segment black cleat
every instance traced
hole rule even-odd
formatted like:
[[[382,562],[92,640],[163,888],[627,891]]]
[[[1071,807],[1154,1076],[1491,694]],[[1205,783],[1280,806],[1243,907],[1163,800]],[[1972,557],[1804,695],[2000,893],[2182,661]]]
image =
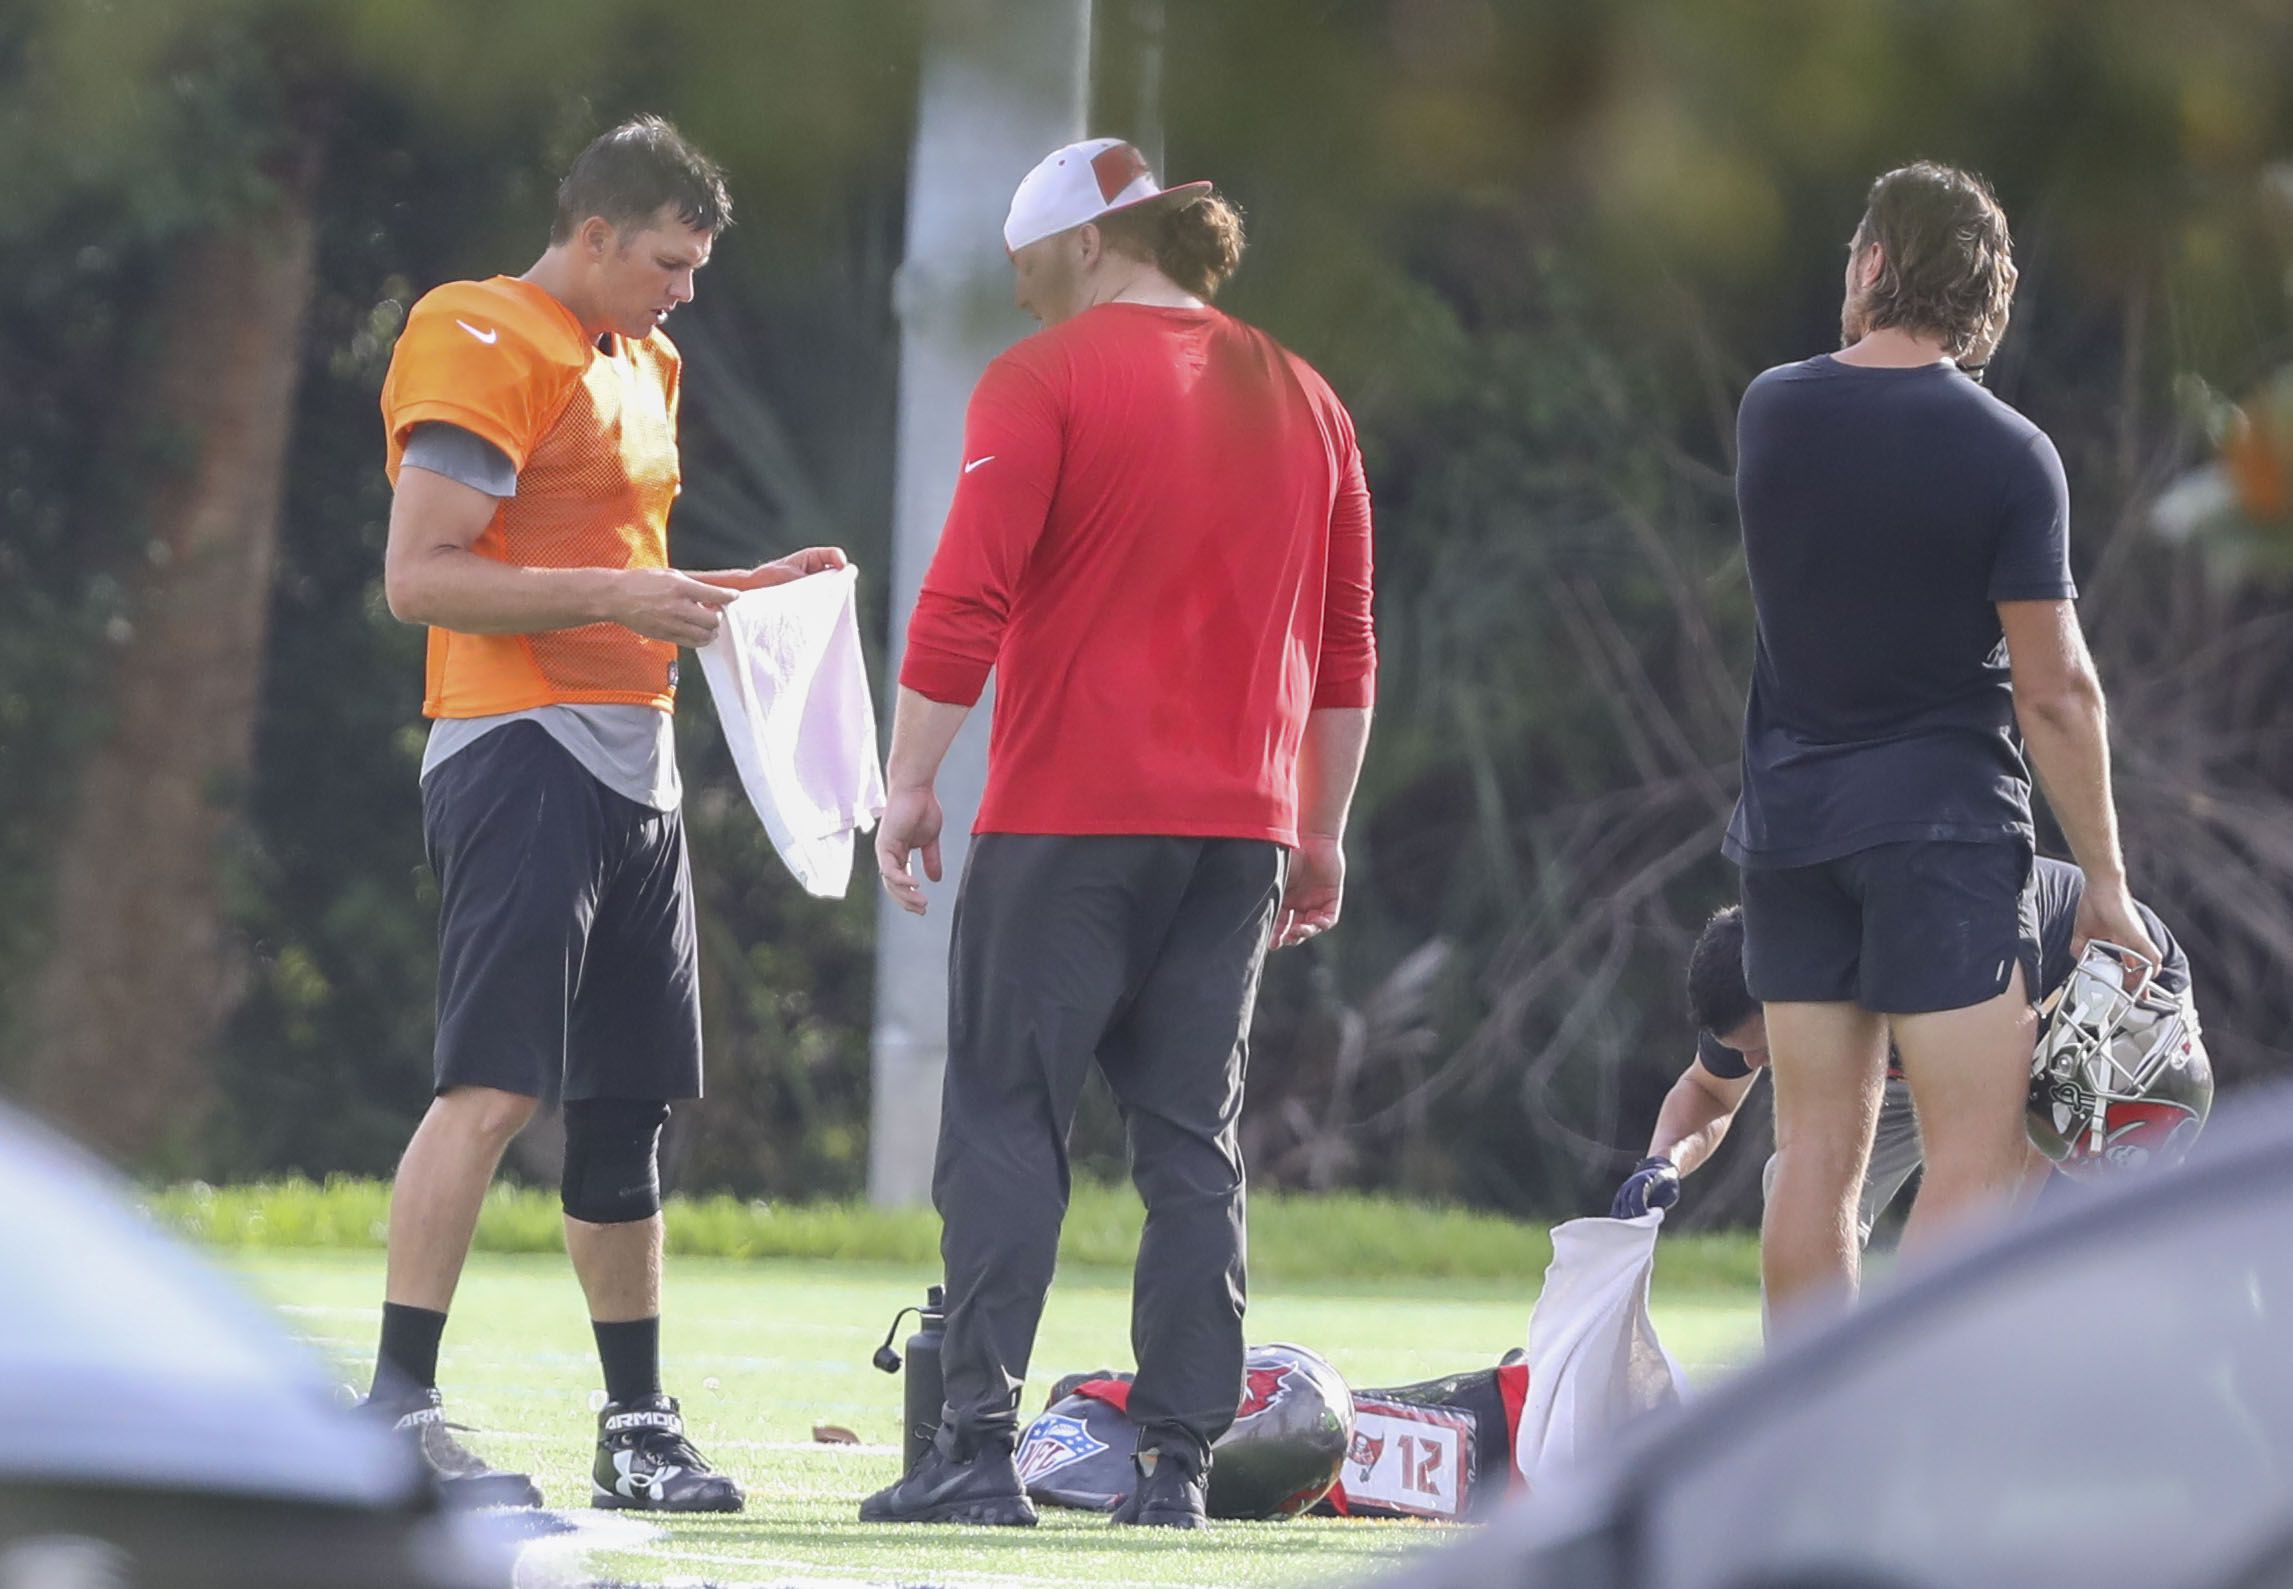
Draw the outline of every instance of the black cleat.
[[[608,1403],[599,1414],[599,1439],[593,1471],[592,1503],[595,1507],[685,1513],[731,1513],[743,1510],[744,1492],[736,1480],[711,1468],[686,1437],[677,1401],[658,1392],[626,1403]]]
[[[862,1501],[859,1520],[872,1523],[955,1523],[987,1526],[1030,1527],[1038,1523],[1037,1510],[1018,1479],[1011,1446],[992,1442],[964,1459],[957,1456],[952,1431],[945,1425],[914,1469],[899,1481]]]
[[[1112,1523],[1124,1525],[1197,1529],[1207,1528],[1205,1479],[1183,1460],[1151,1447],[1134,1457],[1139,1475],[1130,1496],[1112,1513]]]
[[[358,1407],[366,1415],[390,1420],[391,1432],[408,1442],[435,1480],[443,1502],[451,1508],[540,1507],[543,1497],[529,1475],[493,1468],[455,1439],[455,1431],[467,1432],[466,1426],[449,1423],[444,1416],[439,1391],[430,1387],[406,1398],[379,1401],[371,1397]]]

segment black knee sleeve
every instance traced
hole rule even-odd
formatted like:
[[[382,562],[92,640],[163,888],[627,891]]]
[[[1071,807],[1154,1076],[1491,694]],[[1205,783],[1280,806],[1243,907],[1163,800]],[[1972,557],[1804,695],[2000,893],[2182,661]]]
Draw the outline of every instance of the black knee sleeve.
[[[642,1221],[661,1211],[658,1160],[659,1134],[671,1111],[667,1102],[619,1099],[591,1099],[565,1103],[566,1151],[561,1196],[565,1214],[587,1223],[612,1224]]]

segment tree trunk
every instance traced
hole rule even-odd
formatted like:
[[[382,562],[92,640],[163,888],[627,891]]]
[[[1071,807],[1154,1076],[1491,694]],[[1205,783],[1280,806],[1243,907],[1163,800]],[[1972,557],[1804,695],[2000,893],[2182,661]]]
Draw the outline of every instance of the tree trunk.
[[[222,916],[222,851],[245,800],[305,314],[314,283],[315,150],[284,176],[277,207],[181,246],[151,309],[155,351],[123,409],[152,484],[143,498],[149,553],[129,572],[131,627],[120,633],[106,732],[90,755],[58,841],[54,946],[37,985],[22,1089],[33,1105],[98,1149],[131,1160],[189,1141],[210,1099],[209,1049],[244,980]]]

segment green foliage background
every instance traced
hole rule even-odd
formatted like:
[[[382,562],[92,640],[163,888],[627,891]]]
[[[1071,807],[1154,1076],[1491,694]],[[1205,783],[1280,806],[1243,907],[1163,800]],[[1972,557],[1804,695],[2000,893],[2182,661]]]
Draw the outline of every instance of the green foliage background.
[[[2135,877],[2192,945],[2218,1061],[2234,1080],[2285,1065],[2284,888],[2218,898],[2210,880],[2253,861],[2251,835],[2197,822],[2197,798],[2270,814],[2289,785],[2285,641],[2270,588],[2223,580],[2146,532],[2145,504],[2199,446],[2170,399],[2179,376],[2239,392],[2288,357],[2287,255],[2262,195],[2293,149],[2293,20],[2263,0],[1777,0],[1773,3],[1421,0],[1105,3],[1099,77],[1131,83],[1142,18],[1158,21],[1167,174],[1214,176],[1250,213],[1252,250],[1228,303],[1319,363],[1356,410],[1379,503],[1383,710],[1360,805],[1346,929],[1270,974],[1255,1060],[1249,1146],[1264,1177],[1558,1212],[1600,1199],[1688,1048],[1673,986],[1688,936],[1733,884],[1716,855],[1751,640],[1729,490],[1734,398],[1751,374],[1833,340],[1842,249],[1871,176],[1916,155],[1986,170],[2016,220],[2024,288],[1993,386],[2057,435],[2071,464],[2087,619],[2117,699]],[[51,836],[102,715],[126,569],[146,552],[124,486],[172,444],[111,422],[153,333],[146,305],[185,237],[259,221],[278,160],[322,148],[320,289],[307,334],[253,781],[232,802],[229,905],[247,980],[214,1062],[223,1100],[189,1167],[210,1175],[386,1173],[427,1090],[433,904],[416,818],[420,636],[391,622],[378,594],[385,511],[374,397],[404,308],[435,281],[521,268],[539,247],[554,170],[597,126],[639,107],[666,111],[729,167],[741,217],[676,330],[693,368],[679,560],[729,562],[832,537],[871,567],[886,563],[896,326],[890,307],[922,37],[918,3],[607,0],[27,0],[0,14],[0,134],[13,174],[0,216],[0,1032],[17,1015],[45,945]],[[692,693],[680,721],[703,906],[712,1096],[682,1148],[686,1186],[746,1195],[848,1195],[864,1170],[873,901],[810,902],[788,886],[733,786],[704,703]],[[1103,1098],[1078,1129],[1085,1163],[1120,1168]],[[1705,1196],[1713,1217],[1747,1207],[1754,1153]]]

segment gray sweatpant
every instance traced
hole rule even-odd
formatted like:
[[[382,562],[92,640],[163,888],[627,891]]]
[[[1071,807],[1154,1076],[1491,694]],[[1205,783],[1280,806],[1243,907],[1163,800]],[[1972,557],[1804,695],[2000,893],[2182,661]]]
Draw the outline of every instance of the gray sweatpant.
[[[1209,1447],[1231,1424],[1243,1390],[1245,1274],[1244,1172],[1237,1138],[1251,1014],[1288,857],[1275,843],[1232,839],[984,834],[972,843],[952,929],[949,1048],[934,1183],[949,1304],[942,1354],[947,1421],[961,1449],[1015,1439],[1017,1403],[1053,1270],[1071,1183],[1066,1140],[1094,1056],[1125,1118],[1134,1181],[1147,1209],[1134,1275],[1132,1337],[1138,1372],[1128,1403],[1142,1441],[1207,1468]]]
[[[1908,1084],[1898,1077],[1886,1081],[1872,1149],[1860,1197],[1858,1214],[1860,1243],[1867,1246],[1876,1223],[1924,1160]],[[1771,1192],[1777,1163],[1772,1154],[1763,1171],[1763,1198]]]

